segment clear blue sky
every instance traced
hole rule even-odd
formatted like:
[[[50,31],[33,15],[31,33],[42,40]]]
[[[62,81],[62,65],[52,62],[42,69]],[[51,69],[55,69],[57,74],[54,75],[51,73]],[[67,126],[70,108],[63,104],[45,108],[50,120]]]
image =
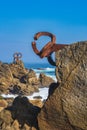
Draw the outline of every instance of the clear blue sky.
[[[14,52],[20,52],[23,54],[23,58],[22,58],[24,62],[30,62],[28,63],[35,62],[46,62],[46,58],[42,60],[37,56],[34,53],[31,46],[31,42],[33,41],[33,37],[36,32],[41,31],[47,31],[51,32],[56,35],[57,43],[71,43],[79,41],[87,40],[87,0],[0,0],[0,60],[4,62],[10,62],[14,59],[13,58],[12,56]],[[42,37],[40,40],[41,43],[37,46],[41,45],[40,46],[45,44],[45,42]]]

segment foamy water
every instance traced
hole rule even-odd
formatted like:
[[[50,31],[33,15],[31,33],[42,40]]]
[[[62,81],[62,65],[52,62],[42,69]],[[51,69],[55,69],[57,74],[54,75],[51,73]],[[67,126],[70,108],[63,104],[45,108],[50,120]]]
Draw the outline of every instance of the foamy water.
[[[43,73],[47,75],[45,76],[48,76],[52,78],[56,81],[57,81],[55,74],[55,68],[51,68],[47,67],[47,68],[33,69],[36,73],[37,77],[39,77],[40,73]]]
[[[39,92],[36,92],[34,93],[30,96],[25,96],[29,99],[32,100],[36,99],[33,97],[38,97],[38,96],[42,97],[41,100],[43,100],[47,99],[48,95],[48,89],[50,88],[45,88],[47,87],[43,88],[39,88]],[[11,94],[1,94],[2,97],[7,98],[15,98],[19,95],[15,94],[17,95]]]

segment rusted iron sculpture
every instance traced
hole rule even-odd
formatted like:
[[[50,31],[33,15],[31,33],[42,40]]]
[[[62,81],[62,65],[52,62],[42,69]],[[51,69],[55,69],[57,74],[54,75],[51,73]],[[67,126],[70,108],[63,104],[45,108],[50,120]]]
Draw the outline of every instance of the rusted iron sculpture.
[[[65,47],[66,46],[68,45],[66,44],[56,44],[56,39],[55,35],[51,34],[53,33],[45,32],[39,32],[35,34],[34,39],[35,40],[39,40],[37,39],[41,36],[49,36],[51,39],[51,41],[49,42],[39,51],[36,46],[36,42],[34,42],[36,41],[32,42],[32,47],[34,52],[41,58],[47,57],[48,61],[51,65],[56,66],[56,65],[51,56],[52,53],[57,51]]]
[[[14,59],[13,62],[16,63],[20,60],[18,59],[21,59],[22,55],[20,52],[17,52],[13,54]]]

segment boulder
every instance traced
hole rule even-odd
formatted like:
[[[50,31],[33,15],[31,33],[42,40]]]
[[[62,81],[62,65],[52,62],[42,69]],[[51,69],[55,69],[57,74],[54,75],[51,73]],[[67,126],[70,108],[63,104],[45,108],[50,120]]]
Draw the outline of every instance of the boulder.
[[[0,112],[5,108],[6,108],[8,104],[4,99],[0,99]]]
[[[35,99],[33,100],[29,100],[30,102],[31,103],[35,106],[37,106],[41,108],[42,108],[42,107],[44,103],[39,99]]]
[[[22,83],[24,81],[26,83],[30,85],[34,85],[38,86],[40,84],[39,80],[36,75],[35,71],[34,71],[31,69],[29,69],[28,73],[23,77],[21,79]]]
[[[3,130],[7,130],[5,129],[9,130],[7,128],[9,127],[10,129],[10,126],[13,122],[12,116],[10,111],[4,109],[4,111],[3,109],[0,113],[0,129]]]
[[[28,98],[21,96],[19,96],[15,98],[11,106],[9,106],[0,112],[0,129],[3,130],[38,130],[38,127],[37,116],[40,111],[40,108],[39,107],[32,104],[30,102],[28,99]],[[32,103],[36,104],[38,102],[36,101],[36,103],[34,102]],[[39,104],[40,102],[38,100]]]
[[[53,85],[49,88],[49,95],[47,100],[41,110],[38,116],[38,121],[39,129],[42,130],[87,130],[87,42],[85,41],[81,42],[78,42],[70,45],[61,50],[56,52],[56,75],[58,83]],[[53,93],[52,90],[52,86],[53,88]]]
[[[22,79],[20,78],[25,75],[27,72],[27,71],[24,67],[22,60],[20,63],[15,63],[9,64],[10,69],[14,78]]]
[[[40,85],[41,83],[40,87],[49,87],[50,84],[56,82],[53,80],[54,79],[50,77],[45,75],[44,73],[40,73],[39,77]]]

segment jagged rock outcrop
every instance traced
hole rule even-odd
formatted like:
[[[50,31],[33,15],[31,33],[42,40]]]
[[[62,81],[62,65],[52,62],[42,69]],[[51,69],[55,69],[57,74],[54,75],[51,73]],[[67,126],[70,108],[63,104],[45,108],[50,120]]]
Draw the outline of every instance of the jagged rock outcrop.
[[[18,61],[20,62],[9,64],[9,65],[11,72],[14,78],[16,78],[20,80],[22,76],[23,77],[27,72],[27,70],[26,70],[22,61]]]
[[[55,82],[51,77],[47,76],[43,73],[42,72],[39,76],[40,83],[41,85],[39,86],[44,87],[49,87],[50,84]]]
[[[53,87],[53,92],[51,87],[49,90],[50,94],[42,109],[38,116],[38,121],[39,129],[42,130],[87,130],[87,42],[77,42],[79,43],[75,43],[57,52],[56,53],[56,75],[58,83],[53,86],[54,85],[50,86]]]
[[[24,66],[22,61],[21,61],[17,63],[13,63],[9,64],[0,62],[0,91],[1,95],[3,93],[7,94],[9,93],[18,94],[25,95],[29,95],[36,91],[40,91],[38,89],[38,84],[34,84],[37,82],[35,81],[39,82],[35,73],[32,69],[32,72],[31,70],[27,70]]]
[[[39,91],[39,87],[43,86],[44,87],[49,86],[49,85],[53,80],[53,79],[45,75],[44,76],[40,76],[40,78],[37,78],[36,73],[31,69],[26,69],[24,66],[23,62],[21,60],[16,63],[7,64],[5,63],[0,62],[0,94],[4,93],[6,94],[11,93],[13,94],[28,95],[32,94],[33,92],[37,92]]]
[[[28,83],[30,85],[39,85],[40,84],[39,80],[36,76],[36,74],[31,68],[28,73],[23,77],[22,77],[21,81],[22,79],[22,83],[24,79],[24,82]]]

